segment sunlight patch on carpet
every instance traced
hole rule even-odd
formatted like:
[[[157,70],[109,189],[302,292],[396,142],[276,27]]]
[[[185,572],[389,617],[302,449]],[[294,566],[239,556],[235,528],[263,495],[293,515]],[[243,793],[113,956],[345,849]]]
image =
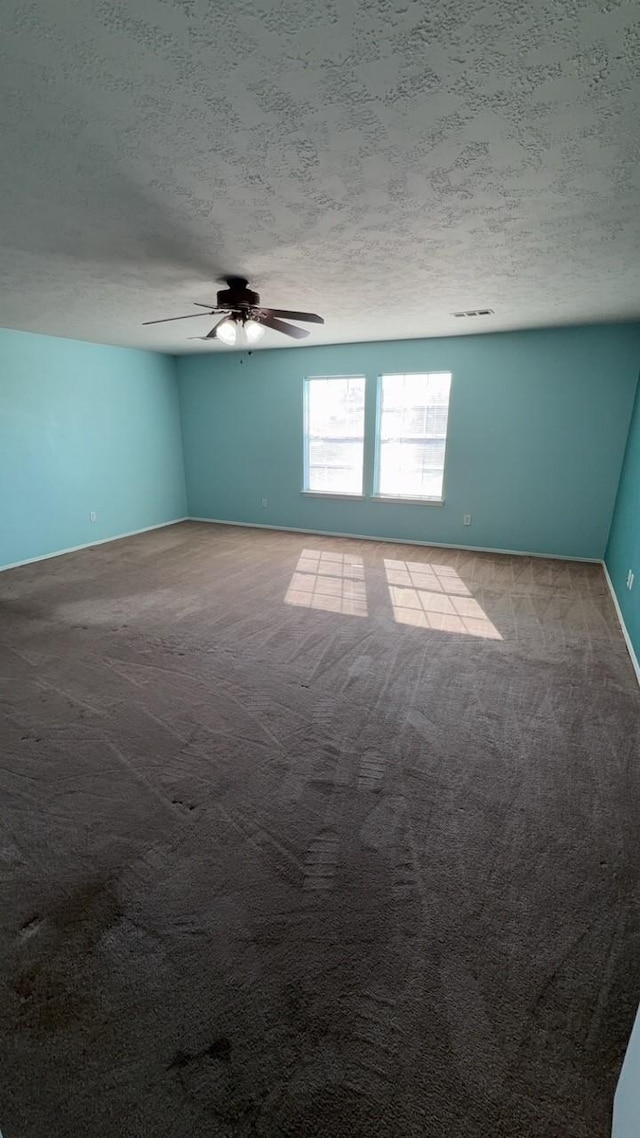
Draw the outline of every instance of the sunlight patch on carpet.
[[[445,632],[470,635],[487,639],[502,640],[501,635],[453,567],[444,565],[418,563],[384,558],[384,563],[390,597],[396,622],[403,624]]]
[[[288,604],[324,610],[349,615],[368,616],[364,579],[364,568],[362,556],[317,550],[303,550],[292,577],[285,599]]]

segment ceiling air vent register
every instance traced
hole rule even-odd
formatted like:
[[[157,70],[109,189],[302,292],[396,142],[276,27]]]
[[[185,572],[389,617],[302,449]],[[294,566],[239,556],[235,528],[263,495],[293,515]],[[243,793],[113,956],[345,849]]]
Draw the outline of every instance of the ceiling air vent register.
[[[494,310],[489,308],[484,309],[460,311],[458,311],[451,314],[457,318],[475,317],[482,316],[489,316],[494,314]]]

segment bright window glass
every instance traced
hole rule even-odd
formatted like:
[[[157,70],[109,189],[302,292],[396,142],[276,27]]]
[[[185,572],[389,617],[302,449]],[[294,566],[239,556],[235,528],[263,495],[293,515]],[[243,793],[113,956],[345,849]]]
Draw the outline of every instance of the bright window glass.
[[[304,488],[308,492],[363,495],[363,477],[365,380],[363,376],[307,378],[305,382],[305,455]]]
[[[399,498],[442,500],[451,373],[450,372],[384,375],[380,377],[377,447],[377,495]]]

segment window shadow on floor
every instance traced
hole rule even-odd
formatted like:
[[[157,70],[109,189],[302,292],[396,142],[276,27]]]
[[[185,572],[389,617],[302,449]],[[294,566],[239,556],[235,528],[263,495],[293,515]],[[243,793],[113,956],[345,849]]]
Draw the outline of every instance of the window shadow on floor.
[[[389,600],[396,623],[413,627],[496,640],[502,640],[501,635],[455,569],[449,565],[424,563],[384,558],[382,562]],[[285,603],[295,606],[318,609],[350,616],[367,617],[369,613],[363,558],[356,554],[314,549],[303,549],[285,596]]]
[[[390,598],[395,619],[398,623],[445,632],[469,635],[486,639],[501,640],[501,635],[455,569],[450,565],[431,564],[384,558],[384,565]]]
[[[368,615],[363,558],[350,553],[305,549],[300,556],[285,597],[286,604],[363,617]]]

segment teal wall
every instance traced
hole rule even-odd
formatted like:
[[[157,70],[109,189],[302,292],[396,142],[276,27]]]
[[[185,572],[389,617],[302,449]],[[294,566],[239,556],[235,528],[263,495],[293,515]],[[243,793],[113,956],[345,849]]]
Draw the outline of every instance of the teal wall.
[[[635,1021],[615,1095],[613,1115],[612,1138],[638,1138],[640,1131],[640,1011]]]
[[[606,561],[609,572],[636,655],[640,660],[640,385],[637,391],[634,409],[606,555]],[[630,592],[625,585],[629,568],[635,573],[635,582]]]
[[[640,325],[616,325],[425,340],[260,351],[252,354],[220,352],[178,358],[178,370],[189,512],[191,516],[396,538],[591,558],[604,556],[632,407],[640,357]],[[302,392],[304,375],[365,373],[368,378],[368,422],[373,423],[376,376],[383,371],[451,370],[453,375],[443,507],[302,497]],[[463,513],[473,514],[472,527],[462,527]],[[368,474],[373,467],[371,446],[365,460]]]
[[[190,356],[174,360],[156,354],[0,330],[0,566],[166,522],[185,515],[405,539],[598,558],[604,553],[618,483],[640,361],[640,325],[620,325],[427,340]],[[444,507],[314,498],[300,495],[302,475],[302,381],[305,374],[365,373],[368,378],[368,424],[373,427],[376,378],[379,371],[452,370],[453,376]],[[636,409],[608,552],[609,566],[631,633],[639,643],[640,550],[639,546],[640,410]],[[636,591],[630,594],[623,586],[629,564],[637,573]],[[178,396],[179,389],[188,495],[186,507]],[[367,477],[373,472],[372,446],[366,452]],[[462,514],[473,514],[472,527],[462,527]]]
[[[173,359],[147,352],[108,347],[0,329],[0,567],[184,516],[186,503],[175,365]],[[96,524],[89,521],[91,510],[99,514]]]

